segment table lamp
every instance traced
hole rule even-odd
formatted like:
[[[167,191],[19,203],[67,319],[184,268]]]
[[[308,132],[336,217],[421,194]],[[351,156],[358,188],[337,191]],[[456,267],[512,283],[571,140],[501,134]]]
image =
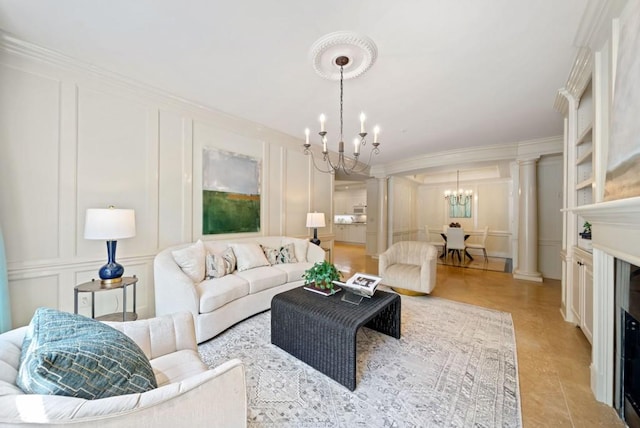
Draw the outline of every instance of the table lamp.
[[[317,227],[325,227],[325,220],[324,213],[319,213],[316,212],[307,214],[306,227],[310,228],[314,228],[314,237],[309,241],[319,246],[321,241],[317,238]]]
[[[134,237],[136,232],[135,227],[135,213],[133,209],[117,209],[112,206],[108,208],[104,209],[89,208],[86,212],[84,238],[91,240],[106,240],[108,260],[106,264],[100,268],[99,275],[103,284],[117,283],[121,281],[125,269],[115,261],[116,254],[117,240]]]

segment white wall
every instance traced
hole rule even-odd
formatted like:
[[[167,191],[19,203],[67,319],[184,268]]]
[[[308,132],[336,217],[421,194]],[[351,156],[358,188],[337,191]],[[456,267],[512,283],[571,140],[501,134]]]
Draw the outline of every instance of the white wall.
[[[450,218],[447,203],[443,196],[445,190],[455,188],[457,182],[419,185],[417,193],[417,208],[416,213],[420,239],[427,240],[425,234],[425,226],[434,229],[441,230],[443,226],[455,221],[461,224],[465,231],[472,232],[472,235],[480,234],[484,226],[489,226],[490,232],[486,242],[488,254],[497,257],[511,257],[511,226],[513,213],[512,208],[512,182],[510,178],[496,178],[490,179],[476,180],[472,182],[460,181],[460,187],[473,191],[472,218]],[[469,240],[476,239],[472,236]]]
[[[118,260],[125,268],[125,275],[138,275],[137,310],[141,318],[154,315],[153,256],[164,247],[201,238],[202,150],[206,147],[215,147],[260,158],[262,162],[261,235],[310,236],[305,224],[306,213],[311,210],[332,213],[333,176],[315,172],[308,157],[302,154],[301,141],[251,122],[199,107],[151,89],[115,78],[70,59],[11,39],[4,39],[0,45],[0,211],[0,221],[5,237],[13,321],[14,327],[28,323],[36,307],[45,306],[73,312],[73,287],[96,276],[98,268],[106,261],[106,243],[83,239],[84,215],[86,208],[112,205],[136,210],[137,236],[118,243]],[[121,311],[122,298],[119,290],[96,294],[99,313]],[[86,304],[79,312],[89,314]]]

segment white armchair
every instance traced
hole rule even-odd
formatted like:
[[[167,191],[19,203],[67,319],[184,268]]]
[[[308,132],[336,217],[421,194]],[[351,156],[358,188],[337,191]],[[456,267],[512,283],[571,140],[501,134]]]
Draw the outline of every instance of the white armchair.
[[[379,256],[379,274],[382,278],[382,283],[391,287],[396,291],[402,294],[419,295],[429,294],[434,289],[436,282],[436,268],[438,252],[435,246],[419,241],[402,241],[394,244]]]
[[[64,425],[71,424],[75,427],[167,427],[172,426],[245,427],[247,420],[247,405],[244,366],[239,360],[231,360],[213,369],[209,369],[201,360],[198,352],[192,315],[186,312],[151,319],[119,323],[107,323],[133,339],[149,359],[159,387],[147,392],[92,400],[54,395],[24,394],[16,384],[22,344],[27,327],[23,327],[0,334],[0,426],[25,426]]]

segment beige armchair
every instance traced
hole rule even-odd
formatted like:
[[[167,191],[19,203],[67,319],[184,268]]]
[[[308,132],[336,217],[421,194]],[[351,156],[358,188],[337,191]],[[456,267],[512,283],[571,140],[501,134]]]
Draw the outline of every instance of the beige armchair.
[[[417,295],[429,294],[434,289],[436,282],[436,268],[438,252],[435,246],[419,241],[402,241],[394,244],[379,256],[379,274],[382,278],[382,283],[391,287],[397,292],[402,294]]]
[[[228,361],[213,369],[209,369],[202,361],[198,352],[192,315],[186,312],[145,320],[140,320],[122,323],[107,323],[132,338],[149,358],[159,387],[148,392],[90,400],[72,397],[52,395],[24,394],[16,384],[22,343],[27,327],[22,327],[0,334],[0,426],[30,426],[71,425],[75,427],[159,427],[192,426],[223,427],[245,427],[247,422],[247,405],[244,366],[238,359]]]

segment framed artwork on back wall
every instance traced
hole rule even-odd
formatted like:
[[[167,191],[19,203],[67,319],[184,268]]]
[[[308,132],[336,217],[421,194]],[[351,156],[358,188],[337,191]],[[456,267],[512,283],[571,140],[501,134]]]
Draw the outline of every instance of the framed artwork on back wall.
[[[248,156],[212,148],[204,148],[203,152],[202,221],[203,235],[232,233],[255,232],[260,232],[260,216],[261,160]]]

